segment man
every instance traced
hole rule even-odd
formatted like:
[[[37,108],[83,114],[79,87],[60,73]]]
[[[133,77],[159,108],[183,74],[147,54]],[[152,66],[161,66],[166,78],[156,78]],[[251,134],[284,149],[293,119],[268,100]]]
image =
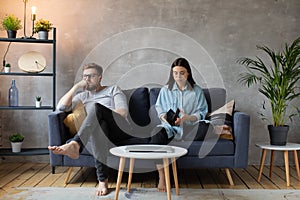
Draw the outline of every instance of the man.
[[[112,113],[117,113],[118,117],[126,118],[128,113],[128,108],[126,98],[118,86],[102,86],[101,83],[103,68],[95,63],[91,63],[83,66],[83,76],[82,80],[74,85],[60,100],[57,106],[57,109],[66,111],[70,111],[71,109],[77,102],[82,101],[85,107],[87,115],[76,135],[74,137],[72,141],[62,146],[50,146],[47,148],[56,154],[60,154],[68,156],[73,159],[77,159],[84,146],[90,141],[92,141],[92,147],[90,150],[94,157],[95,157],[97,178],[99,182],[98,188],[96,190],[96,196],[102,196],[108,194],[108,181],[107,166],[101,163],[105,162],[106,155],[102,152],[107,152],[107,138],[103,136],[108,134],[108,130],[103,130],[97,119],[95,108],[101,104],[101,108],[105,113],[107,109]],[[76,94],[79,90],[83,90],[83,92]],[[105,133],[101,135],[101,131]]]

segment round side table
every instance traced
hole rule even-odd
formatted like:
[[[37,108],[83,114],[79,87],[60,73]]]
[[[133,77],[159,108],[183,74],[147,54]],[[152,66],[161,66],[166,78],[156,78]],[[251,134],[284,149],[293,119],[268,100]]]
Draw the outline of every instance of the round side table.
[[[132,177],[134,162],[135,159],[163,159],[163,164],[165,175],[166,182],[167,196],[168,200],[171,200],[171,187],[170,183],[169,164],[169,159],[171,159],[172,166],[175,185],[176,191],[176,195],[179,195],[178,182],[176,163],[176,158],[180,157],[186,154],[187,150],[183,148],[174,146],[162,145],[130,145],[126,146],[122,146],[116,147],[110,149],[110,153],[121,158],[120,159],[118,174],[117,183],[116,187],[115,200],[117,200],[119,194],[122,177],[123,172],[126,158],[130,159],[128,182],[127,192],[130,192],[130,189]]]
[[[262,153],[260,165],[259,169],[259,173],[257,181],[260,182],[264,165],[264,163],[266,156],[267,150],[271,150],[270,168],[269,175],[270,179],[272,175],[272,174],[274,158],[274,152],[277,151],[283,151],[284,153],[285,170],[286,174],[286,178],[287,186],[290,186],[289,167],[288,151],[293,151],[294,155],[296,169],[298,177],[299,182],[300,180],[299,162],[298,160],[297,151],[300,150],[300,144],[292,143],[287,143],[287,144],[283,146],[271,145],[267,143],[259,143],[255,145],[262,149]]]

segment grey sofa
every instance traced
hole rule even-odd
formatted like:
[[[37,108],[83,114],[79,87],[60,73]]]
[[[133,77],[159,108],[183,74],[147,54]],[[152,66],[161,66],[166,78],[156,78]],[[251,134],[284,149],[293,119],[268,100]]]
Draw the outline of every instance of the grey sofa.
[[[178,168],[220,168],[225,169],[228,180],[231,185],[234,184],[230,174],[230,169],[235,168],[246,168],[248,164],[248,150],[249,142],[250,116],[243,112],[234,111],[233,118],[233,129],[234,139],[232,140],[209,138],[202,141],[182,141],[172,142],[171,145],[182,146],[188,148],[188,154],[178,159],[177,164]],[[159,122],[153,105],[155,104],[160,88],[153,88],[149,89],[145,87],[141,87],[130,90],[124,90],[124,92],[128,98],[129,112],[132,121],[139,126],[154,126]],[[49,131],[49,145],[61,145],[66,143],[71,137],[67,127],[64,125],[63,120],[69,114],[61,111],[54,111],[48,115]],[[55,166],[80,167],[94,167],[94,159],[85,148],[78,159],[70,159],[69,157],[61,155],[56,155],[50,152],[50,164],[52,168],[52,173],[55,173]],[[209,112],[217,109],[225,104],[226,100],[226,91],[222,88],[211,88],[203,90],[209,106]],[[118,167],[118,160],[114,156],[110,155],[108,159],[109,166]],[[147,166],[142,160],[140,164],[137,163],[134,165]],[[70,169],[66,181],[67,182],[70,176],[72,167]],[[202,150],[199,149],[203,146]]]

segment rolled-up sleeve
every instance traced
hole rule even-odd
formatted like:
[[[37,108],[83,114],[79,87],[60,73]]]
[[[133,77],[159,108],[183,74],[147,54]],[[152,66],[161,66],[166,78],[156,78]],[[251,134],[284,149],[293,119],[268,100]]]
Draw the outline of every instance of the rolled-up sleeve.
[[[118,86],[115,86],[112,91],[113,95],[113,100],[115,105],[115,109],[123,109],[127,111],[128,113],[128,108],[126,95],[124,94]]]

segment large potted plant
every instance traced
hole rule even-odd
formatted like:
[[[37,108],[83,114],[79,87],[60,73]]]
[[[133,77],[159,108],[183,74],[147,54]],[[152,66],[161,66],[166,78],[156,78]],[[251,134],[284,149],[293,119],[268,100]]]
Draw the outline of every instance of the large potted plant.
[[[9,139],[11,143],[12,148],[12,152],[16,153],[21,152],[21,147],[25,137],[23,137],[25,136],[19,133],[16,133],[11,135],[10,134]]]
[[[242,58],[238,60],[238,63],[243,65],[247,69],[246,73],[241,74],[240,82],[249,87],[253,85],[258,85],[258,91],[268,99],[270,105],[272,117],[270,121],[271,123],[268,127],[271,143],[273,145],[285,145],[287,140],[287,134],[290,127],[285,123],[288,119],[292,120],[292,118],[299,114],[299,110],[296,106],[292,106],[293,100],[299,97],[300,93],[299,86],[298,84],[300,79],[300,37],[293,41],[290,45],[286,43],[284,49],[281,51],[277,51],[272,50],[266,46],[257,46],[258,50],[262,50],[270,60],[265,61],[257,56],[256,59],[246,58]],[[266,115],[262,114],[263,119],[267,119]],[[263,103],[263,109],[265,109],[265,103]]]
[[[38,33],[39,37],[39,39],[43,39],[47,40],[48,38],[48,32],[53,29],[53,24],[49,22],[51,21],[49,21],[44,19],[38,19],[40,20],[36,21],[34,28],[34,33]]]
[[[21,20],[13,14],[11,14],[3,17],[1,23],[1,27],[2,29],[7,31],[8,37],[9,38],[16,38],[17,30],[22,29]]]

